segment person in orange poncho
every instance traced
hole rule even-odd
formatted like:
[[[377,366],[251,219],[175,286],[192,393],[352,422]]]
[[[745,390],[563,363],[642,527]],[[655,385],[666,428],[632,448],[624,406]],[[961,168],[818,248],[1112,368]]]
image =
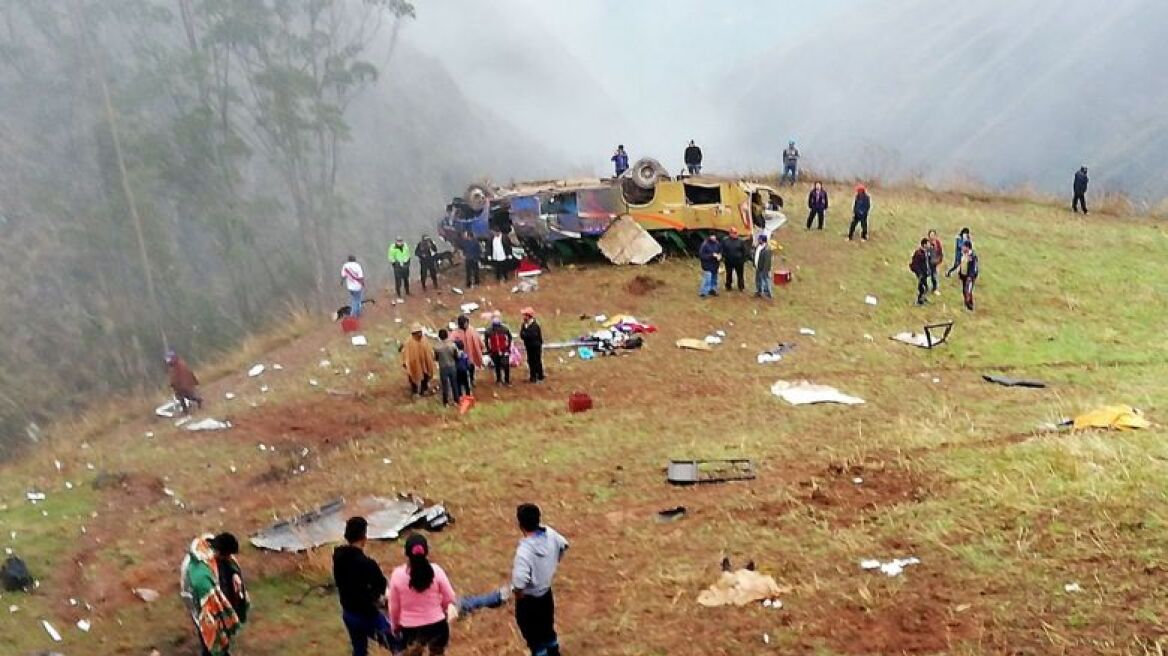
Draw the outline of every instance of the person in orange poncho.
[[[429,384],[437,372],[436,360],[433,348],[423,337],[423,327],[415,322],[411,328],[411,337],[407,341],[402,352],[402,363],[410,383],[412,393],[416,396],[429,394]]]
[[[167,351],[165,359],[168,370],[169,384],[173,391],[175,397],[182,406],[183,414],[190,414],[190,403],[194,402],[201,409],[204,401],[197,391],[199,381],[185,361],[173,351]]]
[[[474,382],[474,375],[475,371],[484,367],[484,359],[485,347],[482,337],[477,330],[470,326],[470,320],[465,314],[457,318],[457,329],[450,334],[453,341],[461,341],[467,356],[472,366],[469,370],[469,382],[473,388]]]

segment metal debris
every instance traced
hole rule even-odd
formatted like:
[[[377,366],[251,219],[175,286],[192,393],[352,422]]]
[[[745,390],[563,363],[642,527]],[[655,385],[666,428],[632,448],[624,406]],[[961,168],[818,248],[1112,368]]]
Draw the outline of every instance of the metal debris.
[[[369,523],[368,534],[370,539],[395,539],[408,528],[422,526],[431,530],[439,530],[453,520],[442,504],[427,506],[419,497],[402,495],[395,499],[371,496],[352,501],[337,499],[292,519],[281,521],[258,532],[250,538],[251,544],[258,548],[276,551],[298,552],[342,540],[345,520],[356,515],[364,516]]]
[[[152,603],[156,601],[160,598],[160,593],[152,589],[146,588],[133,588],[132,593],[146,603]]]
[[[195,432],[206,431],[214,431],[231,429],[232,425],[229,421],[210,418],[205,418],[200,420],[191,422],[183,426],[184,430]]]
[[[41,623],[44,629],[53,641],[58,642],[62,642],[62,637],[58,631],[46,620],[41,620]]]
[[[722,459],[720,460],[671,460],[667,468],[667,479],[669,483],[680,485],[755,479],[755,469],[753,461],[749,459]]]
[[[265,365],[261,364],[256,364],[248,370],[247,375],[254,378],[264,373],[265,369]]]

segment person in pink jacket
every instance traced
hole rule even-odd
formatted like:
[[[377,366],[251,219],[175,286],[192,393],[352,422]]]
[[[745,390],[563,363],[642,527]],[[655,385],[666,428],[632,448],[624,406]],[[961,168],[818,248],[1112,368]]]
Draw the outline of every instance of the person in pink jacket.
[[[407,563],[394,569],[390,577],[388,591],[391,626],[400,634],[407,656],[420,656],[425,653],[435,656],[444,654],[450,639],[450,629],[447,619],[446,609],[458,600],[444,569],[428,560],[429,546],[424,536],[415,533],[409,536],[404,544]]]

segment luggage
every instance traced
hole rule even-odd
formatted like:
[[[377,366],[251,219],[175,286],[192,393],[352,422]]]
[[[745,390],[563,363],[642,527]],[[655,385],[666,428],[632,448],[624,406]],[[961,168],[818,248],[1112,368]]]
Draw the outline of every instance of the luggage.
[[[786,285],[792,281],[792,274],[790,270],[782,269],[778,269],[773,274],[773,283],[776,285]]]

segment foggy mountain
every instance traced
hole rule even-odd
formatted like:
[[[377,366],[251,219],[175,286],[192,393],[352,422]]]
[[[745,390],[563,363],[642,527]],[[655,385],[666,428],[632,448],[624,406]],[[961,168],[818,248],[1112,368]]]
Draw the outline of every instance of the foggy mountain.
[[[1072,173],[1083,163],[1091,168],[1093,185],[1143,196],[1163,197],[1168,191],[1168,70],[1158,63],[1168,56],[1163,26],[1168,25],[1168,4],[1159,0],[1078,1],[1046,0],[979,0],[975,2],[937,2],[933,0],[882,0],[848,12],[805,33],[801,39],[760,56],[741,72],[755,81],[734,113],[724,139],[750,165],[777,166],[778,154],[789,136],[798,140],[808,166],[838,174],[869,176],[919,175],[938,183],[972,178],[996,186],[1015,186],[1033,182],[1045,190],[1069,194]]]

